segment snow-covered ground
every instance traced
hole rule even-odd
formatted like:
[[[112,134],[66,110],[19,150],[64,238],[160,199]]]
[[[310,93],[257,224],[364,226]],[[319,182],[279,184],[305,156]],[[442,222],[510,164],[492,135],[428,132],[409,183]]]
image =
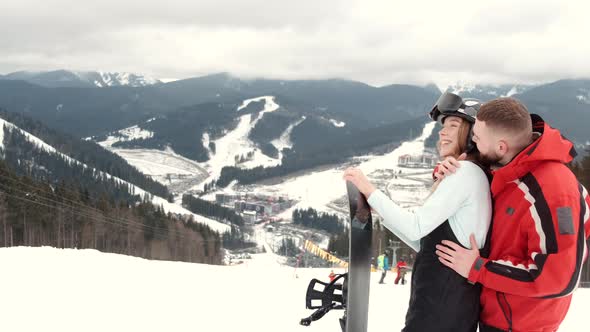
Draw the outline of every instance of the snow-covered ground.
[[[152,177],[155,180],[167,186],[171,192],[184,192],[192,187],[196,184],[201,183],[207,176],[207,171],[198,163],[175,153],[172,149],[168,148],[164,151],[152,149],[117,149],[111,148],[111,151],[122,157],[131,165],[135,167],[141,172]]]
[[[274,254],[259,254],[239,265],[219,266],[163,261],[153,261],[121,255],[103,253],[93,250],[18,247],[0,249],[2,296],[0,311],[2,315],[1,330],[13,332],[125,331],[160,332],[206,331],[309,332],[340,331],[338,320],[343,312],[334,310],[308,327],[299,325],[300,319],[308,316],[313,312],[304,308],[304,299],[307,286],[312,277],[327,281],[330,269],[297,269],[280,265]],[[398,331],[402,328],[409,298],[409,285],[393,285],[393,274],[389,274],[382,285],[376,283],[381,275],[377,272],[371,274],[371,285],[368,332]],[[590,289],[578,289],[574,295],[570,310],[560,330],[567,332],[587,332],[587,309],[590,305]],[[344,270],[335,268],[336,274]]]
[[[148,138],[153,137],[153,132],[142,129],[137,126],[134,126],[117,131],[115,135],[110,135],[103,141],[97,142],[98,144],[122,157],[131,165],[135,167],[142,173],[152,177],[155,180],[167,186],[171,192],[182,193],[202,182],[208,175],[207,171],[197,162],[189,159],[177,154],[169,147],[165,150],[149,149],[134,149],[114,148],[112,145],[117,142]],[[154,121],[155,117],[146,121],[149,122]]]
[[[143,173],[161,177],[167,174],[192,175],[204,172],[198,163],[194,161],[176,154],[170,148],[165,151],[146,149],[116,149],[116,153],[120,155],[132,165],[139,169]]]

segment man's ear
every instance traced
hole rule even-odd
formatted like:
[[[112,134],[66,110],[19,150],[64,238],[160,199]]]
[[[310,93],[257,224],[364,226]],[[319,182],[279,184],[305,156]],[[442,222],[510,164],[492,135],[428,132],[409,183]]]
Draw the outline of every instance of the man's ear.
[[[499,156],[502,157],[508,153],[509,147],[508,142],[505,140],[499,140],[496,147]]]

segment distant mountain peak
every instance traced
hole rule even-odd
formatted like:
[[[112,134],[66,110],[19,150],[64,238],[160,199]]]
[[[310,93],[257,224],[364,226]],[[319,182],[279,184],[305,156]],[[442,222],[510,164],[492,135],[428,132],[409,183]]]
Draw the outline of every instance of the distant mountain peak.
[[[535,85],[513,84],[476,84],[464,82],[458,82],[447,87],[446,91],[454,93],[466,98],[477,98],[483,100],[488,100],[501,97],[509,97],[514,95],[521,94],[535,87]]]
[[[124,72],[83,71],[74,71],[61,69],[52,71],[21,71],[10,73],[0,78],[0,79],[17,80],[21,80],[41,86],[54,88],[61,87],[101,87],[124,86],[139,87],[152,85],[162,83],[160,80],[146,75]]]
[[[107,86],[121,86],[121,85],[134,87],[152,85],[157,84],[162,82],[157,79],[149,76],[125,72],[117,73],[119,72],[80,72],[81,76],[85,74],[92,77],[96,73],[98,73],[102,81],[95,81],[95,85],[102,86],[98,84],[104,84]]]

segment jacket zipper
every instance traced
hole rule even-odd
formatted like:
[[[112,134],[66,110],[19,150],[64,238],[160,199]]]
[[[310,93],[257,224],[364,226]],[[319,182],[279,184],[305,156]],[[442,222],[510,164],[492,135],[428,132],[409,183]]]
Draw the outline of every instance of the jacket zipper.
[[[504,292],[496,292],[496,297],[499,305],[501,309],[508,324],[508,332],[513,332],[512,327],[512,311],[509,303]],[[507,309],[503,306],[501,299],[501,297],[503,298],[505,303],[506,303]]]

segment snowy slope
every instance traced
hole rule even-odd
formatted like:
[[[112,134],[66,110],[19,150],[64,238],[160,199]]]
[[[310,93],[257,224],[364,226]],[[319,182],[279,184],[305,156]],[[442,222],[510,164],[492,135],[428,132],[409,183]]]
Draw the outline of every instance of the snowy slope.
[[[233,166],[235,163],[234,159],[236,155],[243,155],[255,150],[253,159],[240,165],[240,167],[247,168],[252,168],[258,166],[264,166],[268,167],[280,164],[280,159],[271,158],[263,154],[256,147],[253,142],[248,139],[248,135],[252,129],[265,113],[275,111],[280,107],[275,102],[273,96],[263,96],[243,101],[242,105],[237,108],[237,112],[246,107],[251,102],[257,102],[261,100],[265,100],[264,108],[255,119],[251,120],[251,115],[247,114],[240,117],[238,126],[233,130],[227,133],[222,137],[214,141],[216,149],[216,153],[210,156],[210,160],[205,164],[205,168],[209,171],[209,176],[205,182],[208,182],[219,177],[221,170],[224,166]],[[208,136],[203,138],[204,141],[208,141]]]
[[[317,210],[332,213],[336,212],[331,206],[333,201],[340,199],[345,193],[345,184],[341,177],[345,166],[309,173],[288,179],[280,184],[251,186],[247,188],[253,192],[264,194],[274,194],[278,196],[285,196],[299,200],[296,205],[282,213],[282,218],[291,219],[292,209],[312,207]],[[379,156],[370,155],[355,158],[356,167],[360,168],[364,173],[369,175],[374,172],[392,171],[398,168],[398,157],[405,154],[420,154],[424,148],[424,141],[432,132],[436,123],[432,122],[425,125],[421,135],[413,141],[405,142],[392,152]],[[419,191],[398,190],[391,192],[391,197],[396,201],[405,206],[417,204],[427,193],[427,186],[421,185]],[[404,173],[416,173],[418,177],[427,179],[431,176],[429,170],[419,169],[404,169]],[[394,179],[392,176],[386,186],[379,188],[387,192],[387,187],[398,184],[403,184],[404,179]],[[209,194],[204,198],[214,200],[214,194]],[[233,189],[225,189],[224,192],[231,192]],[[234,188],[234,190],[243,190],[243,188]]]
[[[39,150],[45,151],[49,153],[57,154],[61,156],[70,163],[74,163],[78,164],[83,165],[83,164],[58,151],[54,148],[40,139],[33,135],[23,130],[11,123],[4,120],[0,118],[0,124],[2,124],[2,127],[7,129],[11,131],[16,130],[26,137],[28,141],[35,145]],[[1,135],[4,136],[4,130]],[[2,141],[3,144],[3,138]]]
[[[158,206],[162,206],[166,212],[185,214],[194,216],[195,221],[206,224],[214,230],[221,232],[229,230],[229,226],[207,218],[194,214],[175,203],[170,203],[165,199],[147,192],[141,188],[119,178],[104,172],[96,170],[96,174],[109,178],[112,178],[119,183],[128,185],[132,194],[140,195],[140,197],[152,197],[152,203]],[[56,154],[62,157],[70,163],[83,166],[85,168],[89,168],[88,166],[58,151],[54,148],[40,139],[7,121],[0,119],[0,124],[4,127],[10,130],[17,130],[39,149],[51,153]]]
[[[202,144],[209,149],[209,142],[215,143],[215,153],[209,150],[210,160],[204,163],[198,163],[187,159],[177,154],[170,148],[164,151],[153,149],[121,149],[111,147],[115,142],[152,137],[154,133],[135,126],[123,129],[107,137],[107,139],[97,143],[113,152],[118,154],[145,174],[168,186],[176,192],[184,192],[191,189],[202,189],[204,184],[218,178],[224,166],[236,166],[235,157],[240,156],[246,156],[249,152],[253,152],[252,158],[236,165],[242,168],[253,168],[259,166],[269,167],[279,165],[283,156],[279,154],[278,158],[272,158],[264,155],[248,137],[250,132],[265,113],[276,111],[280,107],[275,101],[273,96],[261,96],[245,100],[235,109],[238,113],[252,102],[265,101],[264,108],[254,119],[251,114],[239,115],[239,124],[232,130],[227,132],[220,138],[211,141],[209,133],[203,133]],[[303,117],[290,125],[282,134],[280,138],[270,142],[279,150],[292,147],[290,136],[293,129],[306,118]]]
[[[340,331],[338,320],[342,315],[342,311],[334,310],[308,327],[299,325],[300,319],[308,316],[313,312],[304,308],[305,292],[310,279],[315,278],[327,281],[330,269],[293,268],[279,265],[276,255],[259,254],[239,265],[221,266],[165,261],[151,261],[139,258],[88,250],[18,247],[14,248],[0,248],[0,261],[2,265],[2,300],[0,304],[3,331],[20,332],[78,332],[131,331],[154,332],[171,331],[175,332],[212,331],[228,332],[243,331],[270,332],[309,332]],[[380,273],[374,271],[371,276],[368,332],[400,331],[403,326],[409,298],[409,285],[393,285],[393,273],[388,274],[383,285],[377,284]],[[574,295],[571,307],[560,330],[567,332],[587,332],[587,309],[590,305],[590,289],[578,289]],[[335,273],[344,272],[336,267]]]
[[[6,121],[1,118],[0,119],[0,149],[4,149],[4,130],[6,122]]]
[[[280,137],[279,139],[276,139],[270,142],[272,143],[279,152],[278,160],[282,160],[282,149],[287,148],[292,148],[293,144],[290,139],[290,136],[293,129],[306,119],[306,117],[302,115],[302,118],[295,122],[289,125],[285,131]]]

